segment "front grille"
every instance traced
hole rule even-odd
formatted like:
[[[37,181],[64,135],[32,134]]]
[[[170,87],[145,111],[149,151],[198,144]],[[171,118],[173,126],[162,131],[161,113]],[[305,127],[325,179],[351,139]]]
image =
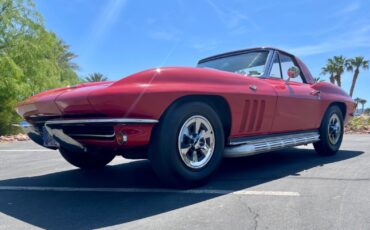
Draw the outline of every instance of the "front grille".
[[[113,140],[115,135],[113,124],[60,124],[56,125],[51,125],[51,128],[62,129],[65,134],[76,139],[108,139]],[[27,121],[33,125],[40,133],[42,129],[47,121],[66,119],[87,119],[104,118],[105,116],[98,114],[85,114],[81,115],[76,115],[54,116],[32,116],[27,118]]]
[[[114,139],[114,127],[110,125],[88,124],[90,125],[62,125],[58,126],[63,130],[63,132],[69,136],[77,138],[87,138],[110,139]]]

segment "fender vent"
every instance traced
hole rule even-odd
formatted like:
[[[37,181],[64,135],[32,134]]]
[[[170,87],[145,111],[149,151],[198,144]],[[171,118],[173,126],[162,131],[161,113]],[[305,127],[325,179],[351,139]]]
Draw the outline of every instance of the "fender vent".
[[[241,123],[240,127],[239,132],[250,132],[259,131],[262,127],[263,122],[263,118],[265,110],[266,103],[265,100],[247,100],[244,102],[244,106],[243,110]]]

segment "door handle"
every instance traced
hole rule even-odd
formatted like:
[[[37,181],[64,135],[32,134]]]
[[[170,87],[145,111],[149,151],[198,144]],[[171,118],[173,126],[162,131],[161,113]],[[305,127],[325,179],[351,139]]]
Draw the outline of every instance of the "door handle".
[[[313,90],[313,92],[312,90],[310,94],[314,96],[320,96],[320,93],[322,93],[318,90]]]
[[[255,85],[249,85],[249,88],[254,91],[258,90],[257,89],[257,86]]]

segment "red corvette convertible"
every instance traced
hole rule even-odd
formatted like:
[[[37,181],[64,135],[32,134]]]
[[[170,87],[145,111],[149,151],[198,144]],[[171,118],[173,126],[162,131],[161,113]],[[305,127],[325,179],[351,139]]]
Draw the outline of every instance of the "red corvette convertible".
[[[217,168],[223,157],[241,157],[288,147],[312,143],[319,155],[334,155],[339,149],[342,141],[344,124],[353,114],[356,104],[343,90],[329,83],[321,82],[315,83],[311,74],[303,62],[291,54],[277,49],[262,47],[225,53],[200,60],[196,68],[182,67],[171,67],[152,69],[137,73],[117,81],[90,83],[50,90],[31,97],[19,104],[16,110],[27,121],[20,123],[33,141],[47,148],[58,149],[63,157],[72,164],[83,169],[94,169],[106,166],[117,154],[130,159],[147,158],[151,161],[154,170],[163,181],[173,186],[187,187],[200,184],[208,179]]]

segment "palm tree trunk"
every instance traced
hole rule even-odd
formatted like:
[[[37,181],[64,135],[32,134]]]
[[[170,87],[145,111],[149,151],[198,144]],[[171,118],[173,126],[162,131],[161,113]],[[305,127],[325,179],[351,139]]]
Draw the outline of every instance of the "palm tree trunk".
[[[337,84],[340,88],[341,86],[341,74],[340,76],[339,74],[335,76],[336,82],[337,80]]]
[[[329,79],[332,84],[335,84],[335,79],[333,74],[332,73]]]
[[[352,80],[352,84],[350,90],[350,96],[352,97],[354,91],[355,85],[359,74],[359,70],[357,67],[354,73],[353,79]]]

